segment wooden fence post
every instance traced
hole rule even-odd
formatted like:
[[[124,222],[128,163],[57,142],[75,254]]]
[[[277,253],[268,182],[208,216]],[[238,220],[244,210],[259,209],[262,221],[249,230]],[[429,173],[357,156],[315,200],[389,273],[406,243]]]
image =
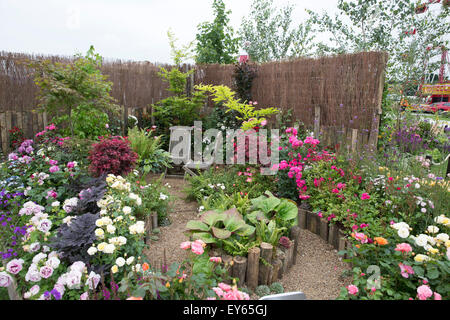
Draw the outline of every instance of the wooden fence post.
[[[234,278],[238,278],[238,285],[241,286],[245,283],[245,279],[247,268],[247,258],[239,256],[235,256],[233,259],[234,265],[233,263],[232,270],[232,277]]]
[[[273,247],[272,245],[268,243],[262,242],[260,246],[261,250],[261,257],[262,261],[260,262],[259,271],[259,276],[258,281],[260,285],[267,285],[270,272],[272,259],[273,251]]]
[[[316,106],[315,109],[314,126],[314,138],[319,139],[320,131],[320,114],[321,110],[320,106]]]
[[[294,242],[293,257],[293,264],[297,264],[296,263],[298,252],[298,246],[300,239],[300,227],[296,226],[295,226],[291,228],[290,233],[290,238],[296,242]]]
[[[259,272],[259,268],[260,248],[256,247],[249,249],[248,254],[247,272],[246,277],[247,285],[251,290],[255,290],[258,285]]]
[[[329,232],[328,223],[324,218],[320,219],[320,234],[321,238],[325,241],[328,241],[328,236]]]

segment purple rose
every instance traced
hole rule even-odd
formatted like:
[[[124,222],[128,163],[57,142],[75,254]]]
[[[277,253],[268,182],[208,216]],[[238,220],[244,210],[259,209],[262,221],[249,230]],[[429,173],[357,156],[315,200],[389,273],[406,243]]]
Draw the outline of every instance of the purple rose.
[[[40,268],[40,274],[42,278],[47,279],[52,276],[53,272],[53,268],[52,268],[49,266],[44,266]]]
[[[24,261],[23,259],[12,259],[6,266],[6,268],[8,272],[15,275],[19,273],[22,270]]]
[[[41,220],[37,228],[39,230],[44,233],[47,233],[50,229],[52,225],[52,222],[48,219],[45,219]]]
[[[12,283],[12,279],[10,275],[5,272],[0,272],[0,287],[9,287]]]

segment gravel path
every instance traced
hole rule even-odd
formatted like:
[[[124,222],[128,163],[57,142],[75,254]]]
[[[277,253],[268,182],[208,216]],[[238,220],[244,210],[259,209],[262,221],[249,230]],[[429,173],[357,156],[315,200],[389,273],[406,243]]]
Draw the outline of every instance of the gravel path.
[[[337,298],[341,287],[350,283],[341,277],[342,271],[349,267],[341,261],[335,250],[318,236],[306,230],[301,230],[299,248],[299,255],[296,263],[283,278],[281,282],[285,288],[285,292],[298,291],[303,291],[308,299],[321,300],[333,300]],[[159,241],[150,241],[149,248],[145,252],[152,265],[159,266],[163,263],[165,254],[167,263],[180,262],[187,257],[187,252],[179,248],[180,243],[188,239],[184,234],[186,224],[189,220],[196,219],[198,215],[197,202],[187,202],[183,190],[187,184],[183,179],[175,178],[166,178],[164,183],[169,183],[172,197],[171,206],[169,217],[172,223],[168,226],[160,228]]]

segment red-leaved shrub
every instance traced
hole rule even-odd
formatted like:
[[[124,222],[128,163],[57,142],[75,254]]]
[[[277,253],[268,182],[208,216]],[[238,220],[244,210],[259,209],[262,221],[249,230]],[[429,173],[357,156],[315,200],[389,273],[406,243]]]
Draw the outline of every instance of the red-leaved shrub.
[[[126,176],[134,167],[139,156],[131,149],[129,142],[121,137],[110,137],[112,138],[102,140],[98,143],[94,144],[88,158],[90,161],[89,171],[95,176],[99,176],[105,174],[110,174]]]

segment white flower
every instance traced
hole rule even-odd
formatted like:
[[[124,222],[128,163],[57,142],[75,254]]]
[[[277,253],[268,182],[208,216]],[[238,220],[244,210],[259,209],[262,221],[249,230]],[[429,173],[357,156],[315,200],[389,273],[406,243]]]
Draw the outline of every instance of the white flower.
[[[47,254],[43,253],[39,253],[33,257],[32,262],[32,263],[37,265],[39,262],[47,257]]]
[[[444,233],[441,233],[437,235],[435,239],[438,241],[440,241],[445,242],[449,240],[449,235]]]
[[[420,184],[418,183],[416,183],[415,186],[416,189],[419,189],[420,188]]]
[[[435,226],[428,226],[427,231],[430,233],[437,233],[439,232],[439,228]]]
[[[129,265],[131,265],[134,261],[134,257],[132,256],[130,257],[126,260],[126,264]]]
[[[104,233],[103,229],[99,228],[98,227],[95,231],[95,236],[96,234],[97,238],[102,239],[104,237]]]
[[[116,249],[114,244],[107,244],[104,249],[103,252],[108,254],[112,254],[115,250]]]
[[[60,261],[58,257],[52,257],[47,260],[46,265],[54,269],[58,268],[60,264]]]
[[[132,208],[128,206],[124,206],[126,207],[123,207],[122,212],[123,210],[124,214],[130,214],[132,210]]]
[[[204,206],[200,206],[198,210],[200,212],[201,212],[206,208]]]
[[[120,257],[116,259],[116,264],[120,267],[124,266],[126,262],[124,258]]]
[[[89,285],[89,288],[92,290],[94,290],[97,286],[101,279],[101,277],[100,275],[95,273],[96,272],[91,271],[85,284],[85,285]]]
[[[54,207],[59,207],[60,206],[60,202],[59,201],[56,201],[52,202],[51,206]]]
[[[87,251],[88,254],[92,256],[93,255],[98,251],[96,247],[90,247]]]
[[[116,231],[116,227],[112,225],[108,225],[107,228],[107,232],[111,234],[112,234]]]
[[[421,212],[424,213],[428,212],[427,211],[426,208],[421,208]]]
[[[165,200],[169,197],[168,196],[162,193],[160,193],[160,195],[159,199],[161,200]]]
[[[65,280],[66,284],[69,289],[79,289],[81,281],[82,273],[77,271],[71,271],[71,272],[67,274],[67,276]]]
[[[97,219],[95,223],[97,227],[102,227],[103,225],[103,220],[101,219]]]
[[[407,238],[409,235],[409,229],[407,228],[401,228],[397,230],[398,234],[399,237],[403,238]]]
[[[428,236],[424,234],[420,234],[420,235],[416,237],[415,242],[417,246],[423,247],[427,245],[428,241]]]

